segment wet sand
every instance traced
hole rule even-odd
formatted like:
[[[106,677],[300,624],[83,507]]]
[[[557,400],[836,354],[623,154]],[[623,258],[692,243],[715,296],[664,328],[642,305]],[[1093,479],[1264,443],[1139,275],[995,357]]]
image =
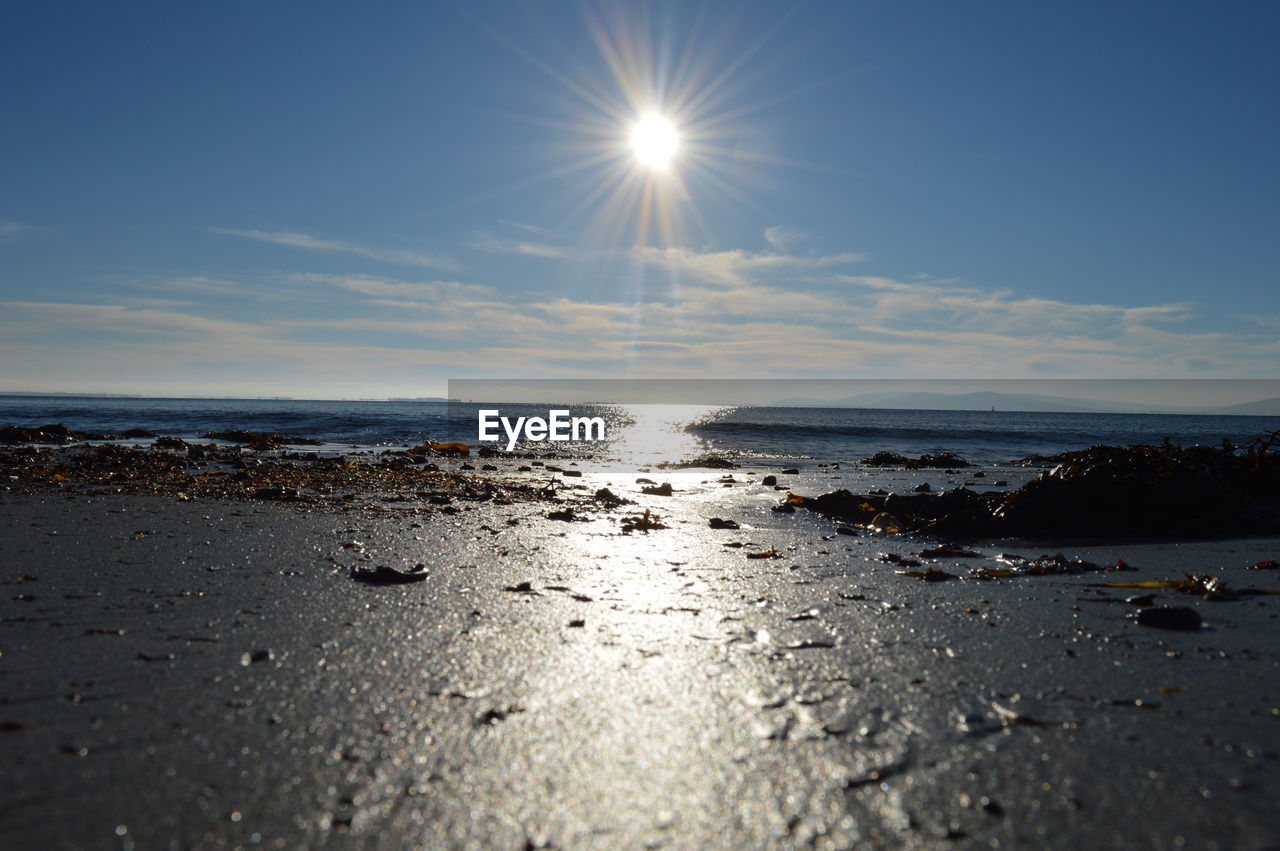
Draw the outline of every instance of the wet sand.
[[[415,499],[348,506],[121,495],[1,494],[0,739],[7,769],[0,830],[12,847],[676,847],[1276,847],[1275,792],[1280,779],[1280,596],[1219,603],[1164,591],[1159,601],[1196,607],[1206,626],[1192,633],[1137,626],[1123,590],[1092,587],[1111,580],[1163,579],[1217,568],[1230,585],[1280,589],[1280,572],[1245,569],[1280,552],[1280,540],[1107,544],[975,544],[983,559],[924,560],[961,576],[1003,551],[1128,561],[1138,572],[926,582],[902,576],[880,554],[911,556],[934,541],[835,534],[838,524],[807,513],[774,514],[781,493],[758,484],[765,468],[644,473],[676,486],[673,497],[643,497],[633,475],[601,473],[563,481],[586,495],[605,485],[638,504],[579,511],[580,523],[547,519],[555,503],[455,501],[451,509]],[[382,587],[352,581],[351,566],[421,564],[432,573],[423,583]],[[812,465],[782,482],[810,495],[828,489],[833,472]],[[619,518],[649,507],[668,528],[621,535]],[[889,486],[929,480],[929,472],[879,471]],[[709,517],[733,518],[741,530],[711,530]],[[782,558],[748,559],[774,547]]]

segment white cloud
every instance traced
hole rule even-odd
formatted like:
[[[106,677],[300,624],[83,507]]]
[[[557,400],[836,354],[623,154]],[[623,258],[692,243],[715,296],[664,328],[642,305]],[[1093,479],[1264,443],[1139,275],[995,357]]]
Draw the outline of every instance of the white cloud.
[[[457,263],[446,257],[405,250],[370,248],[340,241],[319,238],[305,233],[288,231],[266,231],[253,229],[213,228],[212,232],[256,241],[313,251],[340,252],[353,254],[380,262],[401,265],[448,269],[457,269]]]
[[[766,241],[775,251],[786,252],[795,244],[807,239],[808,235],[798,230],[780,226],[773,226],[766,229],[763,234]]]

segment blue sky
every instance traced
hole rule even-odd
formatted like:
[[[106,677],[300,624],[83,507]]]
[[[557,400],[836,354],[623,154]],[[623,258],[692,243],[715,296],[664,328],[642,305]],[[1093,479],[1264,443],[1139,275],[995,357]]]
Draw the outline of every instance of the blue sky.
[[[1275,377],[1280,360],[1279,62],[1280,6],[1273,3],[513,3],[68,3],[10,4],[0,26],[0,334],[0,390],[376,397],[441,394],[448,377]],[[649,109],[669,114],[682,138],[669,171],[639,167],[626,142],[631,124]]]

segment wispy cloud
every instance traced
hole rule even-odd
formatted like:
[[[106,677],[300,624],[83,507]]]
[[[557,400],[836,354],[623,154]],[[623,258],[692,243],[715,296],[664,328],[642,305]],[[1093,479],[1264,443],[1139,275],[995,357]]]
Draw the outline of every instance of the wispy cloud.
[[[537,234],[546,233],[546,228],[531,224],[512,220],[499,219],[498,223],[504,226],[521,230],[531,233]]]
[[[0,220],[0,243],[16,243],[29,238],[39,231],[36,227],[19,221],[11,220]]]
[[[750,281],[802,271],[855,263],[864,259],[863,255],[851,251],[827,256],[807,257],[777,252],[755,253],[736,249],[722,251],[704,252],[678,247],[660,248],[649,246],[638,246],[632,251],[636,260],[665,269],[671,275],[705,283],[729,286],[740,286]]]
[[[293,281],[325,284],[355,293],[375,296],[419,299],[425,304],[431,304],[438,308],[444,303],[461,299],[496,298],[496,293],[491,287],[450,281],[403,281],[382,277],[362,275],[346,275],[297,274],[291,277]]]
[[[943,279],[927,280],[848,275],[838,268],[855,254],[808,257],[790,254],[636,248],[629,257],[670,269],[679,285],[637,299],[568,297],[452,280],[411,280],[369,275],[293,275],[273,284],[296,294],[288,302],[257,301],[250,320],[228,298],[213,298],[192,304],[137,301],[107,305],[21,301],[0,304],[0,353],[11,375],[100,375],[104,387],[132,372],[247,382],[237,393],[378,395],[339,389],[380,382],[385,395],[415,395],[414,384],[430,377],[643,375],[654,377],[1039,377],[1236,377],[1273,374],[1280,365],[1280,347],[1270,329],[1241,323],[1207,331],[1191,303],[1117,304],[1045,299]],[[173,293],[220,293],[224,280],[196,277]],[[272,364],[269,374],[252,365]]]
[[[371,248],[341,241],[321,238],[306,233],[290,231],[266,231],[254,229],[212,228],[211,232],[255,241],[313,251],[349,253],[384,263],[446,269],[457,269],[457,263],[450,258],[419,252],[395,249]]]
[[[520,255],[548,259],[569,259],[574,256],[571,250],[562,246],[547,243],[491,239],[482,239],[470,244],[471,248],[489,253]]]
[[[1249,315],[1237,315],[1235,318],[1266,327],[1280,327],[1280,315],[1271,315],[1263,314]]]

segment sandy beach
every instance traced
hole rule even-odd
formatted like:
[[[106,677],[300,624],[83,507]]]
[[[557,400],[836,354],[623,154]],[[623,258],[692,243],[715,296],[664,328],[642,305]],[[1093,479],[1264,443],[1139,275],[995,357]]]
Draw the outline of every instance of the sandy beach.
[[[1143,592],[1099,585],[1213,573],[1234,588],[1280,589],[1280,572],[1247,568],[1280,552],[1280,540],[1263,538],[1190,542],[973,542],[978,558],[917,556],[938,541],[837,531],[842,524],[809,512],[775,513],[783,493],[759,482],[770,473],[798,493],[823,493],[834,477],[896,487],[946,477],[939,471],[837,471],[811,464],[789,476],[767,466],[646,472],[675,488],[671,497],[645,495],[633,476],[584,468],[580,478],[518,471],[506,459],[482,475],[525,485],[555,480],[556,497],[506,500],[364,493],[349,503],[100,493],[91,489],[0,494],[2,744],[8,769],[0,826],[14,847],[432,847],[519,848],[959,847],[1274,848],[1276,784],[1280,779],[1279,597],[1215,600],[1159,589],[1156,602],[1193,607],[1205,623],[1189,633],[1139,625],[1126,598]],[[977,579],[969,573],[1009,552],[1132,565],[1135,571]],[[355,581],[352,567],[423,565],[429,578],[396,586]],[[913,559],[958,577],[941,583],[904,575]],[[665,528],[623,533],[648,507]],[[591,498],[601,486],[634,503],[608,506]],[[740,529],[711,529],[710,517],[735,520]],[[577,520],[548,519],[569,504]]]

